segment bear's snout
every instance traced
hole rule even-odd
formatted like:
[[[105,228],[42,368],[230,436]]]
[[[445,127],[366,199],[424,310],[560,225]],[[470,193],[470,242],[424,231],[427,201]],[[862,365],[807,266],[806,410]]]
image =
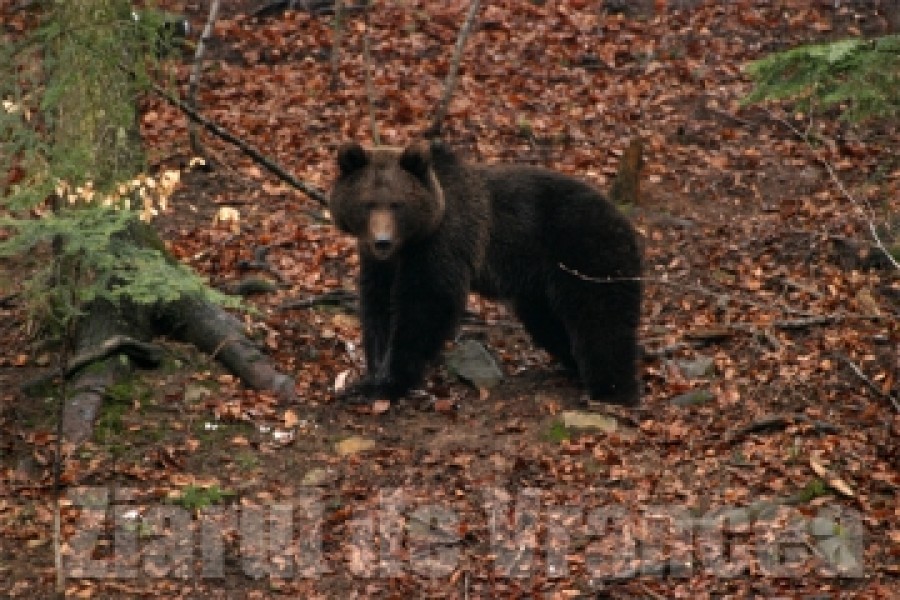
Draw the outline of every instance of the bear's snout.
[[[396,223],[392,210],[379,209],[371,212],[369,218],[369,245],[374,256],[379,259],[387,259],[392,253],[396,243]]]
[[[388,238],[382,238],[373,240],[373,248],[378,254],[387,255],[392,247],[393,241]]]

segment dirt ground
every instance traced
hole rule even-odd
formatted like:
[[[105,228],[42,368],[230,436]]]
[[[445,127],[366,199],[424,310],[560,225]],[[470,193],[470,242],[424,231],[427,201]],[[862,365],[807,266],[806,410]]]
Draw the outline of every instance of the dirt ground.
[[[205,137],[215,170],[190,170],[185,119],[157,98],[146,99],[142,124],[154,169],[184,167],[182,187],[156,224],[173,253],[226,291],[252,276],[275,281],[277,291],[249,298],[248,330],[298,385],[296,405],[244,388],[210,358],[167,340],[164,368],[142,372],[111,390],[94,438],[67,456],[62,533],[72,563],[66,596],[98,598],[506,598],[895,597],[900,583],[900,417],[891,402],[900,398],[900,280],[870,249],[867,221],[802,142],[769,111],[737,103],[750,87],[741,72],[743,62],[796,43],[880,31],[879,16],[856,3],[673,2],[660,14],[648,2],[615,19],[586,2],[488,3],[470,46],[447,129],[450,141],[476,160],[542,163],[607,186],[627,139],[640,134],[647,147],[643,200],[629,211],[644,240],[647,281],[642,330],[644,395],[640,408],[589,407],[615,429],[566,426],[567,413],[586,410],[580,389],[528,337],[505,308],[473,297],[460,338],[483,340],[507,375],[498,387],[482,393],[437,365],[420,392],[394,403],[349,408],[333,399],[336,379],[359,375],[359,325],[351,305],[288,308],[284,305],[355,287],[354,245],[333,230],[322,207],[271,177],[233,148]],[[287,166],[299,178],[327,190],[337,143],[370,137],[360,55],[362,13],[349,13],[342,90],[328,92],[330,17],[297,11],[258,21],[247,17],[257,2],[224,2],[199,99],[203,111]],[[5,597],[50,598],[55,575],[52,548],[55,396],[24,396],[19,387],[54,364],[55,353],[32,338],[24,304],[0,292],[0,533],[0,591]],[[381,2],[371,15],[378,114],[386,143],[403,143],[427,120],[466,3]],[[900,203],[897,123],[848,126],[827,113],[814,122],[820,151],[886,234],[896,234]],[[202,28],[208,3],[164,2]],[[27,262],[0,264],[11,294]],[[222,206],[240,211],[239,228],[213,223]],[[560,47],[570,52],[558,77],[548,67]],[[188,57],[173,69],[180,84],[191,68]],[[806,116],[786,114],[788,122],[806,127]],[[251,264],[264,247],[266,267]]]

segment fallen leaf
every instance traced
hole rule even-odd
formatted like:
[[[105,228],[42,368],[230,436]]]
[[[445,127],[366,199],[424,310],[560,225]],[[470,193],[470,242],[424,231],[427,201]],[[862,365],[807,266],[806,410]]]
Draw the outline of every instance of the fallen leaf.
[[[855,497],[855,491],[844,481],[827,468],[819,458],[815,455],[811,455],[809,461],[812,470],[830,487],[841,494],[848,497]]]
[[[315,468],[310,470],[305,474],[300,483],[301,486],[314,487],[333,482],[335,479],[335,475],[332,471],[322,468]]]
[[[453,401],[449,399],[443,398],[435,401],[434,406],[435,411],[439,413],[446,414],[455,412],[456,407]]]
[[[379,399],[372,403],[370,408],[372,414],[376,414],[376,415],[385,413],[390,408],[391,404],[390,400],[383,399]]]
[[[334,383],[334,388],[335,392],[339,392],[345,389],[350,372],[349,369],[340,372],[336,377]]]
[[[335,450],[338,455],[344,457],[366,451],[375,447],[375,441],[357,436],[352,436],[335,444]]]

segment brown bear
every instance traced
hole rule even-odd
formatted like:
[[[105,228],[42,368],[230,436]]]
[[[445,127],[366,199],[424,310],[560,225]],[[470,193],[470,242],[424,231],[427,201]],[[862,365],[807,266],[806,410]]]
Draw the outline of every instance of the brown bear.
[[[399,397],[421,382],[426,365],[438,356],[446,340],[452,338],[463,315],[469,290],[510,305],[536,343],[578,374],[593,399],[632,406],[640,400],[636,368],[641,292],[641,259],[636,233],[626,218],[588,183],[540,167],[466,164],[442,142],[413,144],[405,149],[365,149],[356,143],[343,146],[338,153],[339,174],[331,192],[330,207],[336,227],[358,238],[360,261],[359,291],[363,342],[368,374],[344,393],[344,398]]]

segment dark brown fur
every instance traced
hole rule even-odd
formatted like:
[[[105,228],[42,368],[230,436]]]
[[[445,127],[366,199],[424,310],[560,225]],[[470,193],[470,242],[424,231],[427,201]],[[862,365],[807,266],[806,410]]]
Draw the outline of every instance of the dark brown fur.
[[[578,373],[594,399],[632,405],[640,397],[636,372],[637,345],[636,334],[640,309],[640,256],[635,233],[626,218],[590,186],[570,177],[537,167],[465,165],[441,142],[398,150],[364,150],[355,144],[342,147],[338,159],[340,172],[331,194],[331,208],[337,227],[359,239],[361,317],[368,375],[351,389],[351,395],[398,397],[420,382],[428,362],[434,359],[459,325],[469,290],[509,303],[537,343]],[[597,279],[612,278],[606,282],[589,281],[572,271]]]

